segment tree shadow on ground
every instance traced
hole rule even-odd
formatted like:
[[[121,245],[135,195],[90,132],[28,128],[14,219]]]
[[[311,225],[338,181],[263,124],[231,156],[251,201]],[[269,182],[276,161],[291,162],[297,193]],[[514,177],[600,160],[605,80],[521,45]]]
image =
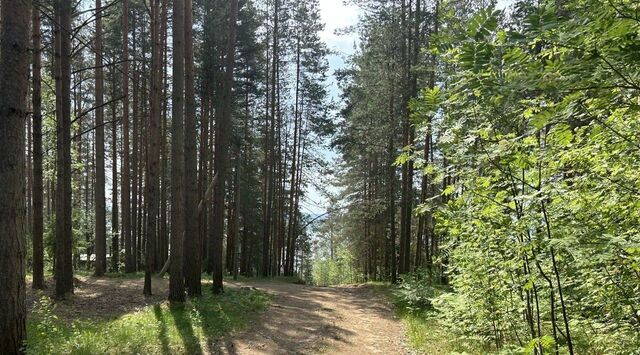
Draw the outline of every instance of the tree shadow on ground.
[[[203,354],[203,351],[200,345],[200,340],[195,334],[190,315],[190,311],[185,304],[173,304],[169,306],[170,312],[174,319],[175,324],[184,345],[186,354]]]
[[[165,318],[161,306],[157,304],[153,306],[153,310],[155,317],[158,322],[158,328],[159,326],[158,335],[159,339],[161,343],[162,351],[163,354],[167,355],[171,354],[169,344],[167,333],[167,327]]]
[[[253,321],[245,331],[222,338],[208,338],[208,345],[210,352],[218,354],[256,353],[298,354],[305,353],[313,353],[321,351],[330,343],[338,342],[350,343],[350,338],[354,335],[353,331],[339,327],[332,318],[326,315],[332,311],[316,300],[319,296],[314,288],[304,287],[295,288],[295,293],[279,292],[268,289],[275,297],[274,301],[267,312]],[[260,288],[261,284],[255,283]]]
[[[140,278],[77,276],[74,280],[75,290],[70,299],[56,302],[56,315],[65,320],[74,320],[78,319],[93,320],[115,319],[123,315],[137,311],[147,306],[162,303],[168,298],[168,280],[153,277],[152,282],[152,289],[153,295],[145,297],[142,292],[144,280]],[[30,311],[35,305],[39,297],[39,293],[27,288],[27,307]],[[55,289],[52,279],[47,279],[47,288],[44,294],[53,298]]]

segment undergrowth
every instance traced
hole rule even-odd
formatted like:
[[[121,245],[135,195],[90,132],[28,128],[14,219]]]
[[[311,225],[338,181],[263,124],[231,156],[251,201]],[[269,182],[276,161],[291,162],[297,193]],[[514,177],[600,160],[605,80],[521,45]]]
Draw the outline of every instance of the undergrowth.
[[[130,313],[113,320],[103,320],[97,321],[81,320],[66,322],[55,316],[55,304],[47,297],[42,297],[37,304],[28,321],[27,354],[147,354],[206,353],[214,352],[223,334],[245,327],[252,316],[265,309],[270,301],[270,297],[262,291],[227,289],[223,295],[214,295],[205,287],[203,297],[190,299],[182,305],[171,305],[167,302],[146,307],[136,313]]]
[[[483,345],[453,337],[432,304],[432,300],[451,291],[448,287],[438,284],[426,270],[414,273],[403,275],[400,283],[390,289],[389,295],[394,305],[397,316],[401,318],[406,327],[407,336],[410,346],[416,351],[423,354],[483,354],[486,350]]]

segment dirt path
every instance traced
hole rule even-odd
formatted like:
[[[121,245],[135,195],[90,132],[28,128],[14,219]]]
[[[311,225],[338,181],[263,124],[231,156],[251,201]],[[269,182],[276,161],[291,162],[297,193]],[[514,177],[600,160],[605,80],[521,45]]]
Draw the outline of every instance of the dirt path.
[[[250,282],[236,284],[240,286],[252,286],[276,296],[270,308],[246,330],[232,335],[221,346],[223,353],[232,354],[315,354],[319,353],[334,354],[406,354],[410,353],[405,347],[404,328],[384,299],[370,287],[314,287],[283,283]]]
[[[266,292],[274,296],[272,303],[266,311],[254,319],[246,329],[228,335],[209,345],[208,349],[216,349],[218,354],[396,354],[410,354],[405,345],[404,327],[382,295],[369,286],[319,287],[256,280],[256,281],[226,283],[226,287],[252,287]],[[143,279],[80,277],[76,278],[76,290],[72,300],[56,303],[56,314],[63,319],[113,319],[125,314],[139,310],[146,306],[163,302],[167,299],[168,280],[153,279],[153,297],[144,297],[142,293]],[[38,297],[29,287],[27,300],[28,308],[33,309]],[[51,280],[46,293],[51,295],[54,289]]]

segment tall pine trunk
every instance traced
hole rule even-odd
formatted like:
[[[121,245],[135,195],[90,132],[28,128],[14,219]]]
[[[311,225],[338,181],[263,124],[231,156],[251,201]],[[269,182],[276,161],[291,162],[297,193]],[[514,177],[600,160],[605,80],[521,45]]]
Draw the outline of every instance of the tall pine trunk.
[[[101,0],[96,0],[96,12],[95,55],[95,105],[96,109],[95,114],[95,142],[96,146],[95,151],[96,158],[95,175],[96,179],[95,188],[95,251],[96,257],[95,272],[96,276],[100,276],[104,275],[106,268],[106,213],[105,190],[105,171],[104,120],[103,97],[104,78],[102,64],[103,60],[102,55],[102,4]]]
[[[152,295],[151,275],[155,269],[155,259],[157,235],[158,196],[159,188],[160,158],[160,124],[162,84],[162,43],[160,33],[160,0],[153,0],[151,7],[151,22],[152,54],[150,112],[147,134],[148,134],[147,163],[147,182],[145,186],[145,198],[147,218],[146,231],[146,246],[144,295]]]
[[[33,52],[32,57],[33,73],[32,77],[33,81],[32,88],[33,130],[33,218],[32,226],[33,250],[33,283],[32,285],[34,289],[42,289],[45,287],[44,274],[44,261],[43,238],[44,223],[43,214],[43,157],[42,126],[41,63],[41,21],[39,11],[35,10],[32,16],[32,40]]]
[[[112,272],[119,272],[120,254],[119,221],[118,188],[118,148],[117,133],[118,127],[117,116],[116,85],[116,80],[115,69],[112,72],[112,92],[111,96],[112,100],[111,105],[112,114],[111,116],[112,122],[111,126],[112,130],[112,143],[111,141],[112,154],[112,223]]]
[[[56,29],[56,93],[57,109],[56,113],[57,141],[56,216],[56,229],[55,234],[56,246],[56,262],[55,266],[56,294],[57,298],[65,298],[73,292],[72,239],[72,199],[71,176],[71,61],[71,22],[72,0],[59,0],[56,5],[56,13],[59,25]]]
[[[122,29],[123,35],[122,52],[123,68],[122,72],[123,108],[122,126],[123,136],[123,151],[122,184],[122,231],[125,247],[125,272],[130,273],[135,272],[135,264],[133,256],[133,245],[131,229],[131,182],[130,175],[131,171],[130,160],[130,135],[129,104],[129,42],[128,38],[129,26],[129,0],[122,0]]]
[[[195,85],[194,72],[193,35],[193,15],[192,0],[185,0],[185,6],[185,107],[185,145],[184,149],[185,159],[185,209],[186,227],[184,247],[191,257],[185,258],[185,281],[189,296],[201,296],[201,250],[198,223],[198,193],[197,170],[197,143],[196,120]]]
[[[184,113],[184,77],[185,73],[184,58],[184,42],[185,38],[184,31],[184,0],[174,0],[173,5],[173,61],[172,126],[171,167],[171,212],[170,271],[169,302],[184,302],[185,298],[184,289],[183,260],[183,245],[185,229],[184,206]]]
[[[0,5],[1,9],[0,42],[0,243],[0,283],[2,287],[0,294],[0,349],[9,354],[21,352],[26,334],[25,277],[25,264],[26,244],[24,227],[25,219],[25,135],[24,130],[27,114],[26,102],[28,82],[29,25],[31,2],[27,0],[3,0]]]
[[[215,255],[209,256],[214,259],[213,270],[213,291],[215,295],[223,292],[223,271],[222,267],[223,247],[224,214],[225,208],[225,194],[227,175],[229,154],[228,154],[231,129],[231,122],[233,106],[233,76],[235,60],[236,26],[238,11],[238,0],[231,0],[230,4],[229,23],[229,34],[227,48],[224,79],[222,113],[216,126],[215,151],[215,159],[214,164],[216,173],[218,176],[218,181],[214,189],[214,194],[213,198],[214,206],[214,223],[212,227],[214,247],[213,248]]]

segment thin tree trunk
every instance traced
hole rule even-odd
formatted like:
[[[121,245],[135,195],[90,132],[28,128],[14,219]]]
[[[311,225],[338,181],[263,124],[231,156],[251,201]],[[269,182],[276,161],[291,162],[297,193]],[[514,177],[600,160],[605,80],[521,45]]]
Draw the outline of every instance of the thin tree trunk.
[[[289,203],[289,214],[287,244],[287,253],[285,265],[285,275],[291,276],[293,272],[293,263],[295,246],[294,229],[294,220],[298,217],[294,210],[294,204],[295,196],[297,193],[297,182],[296,184],[297,168],[296,163],[297,163],[299,128],[299,120],[302,115],[300,111],[300,79],[301,69],[300,56],[301,52],[300,43],[300,38],[297,38],[296,43],[296,81],[295,98],[294,117],[293,148],[291,170],[291,177]]]
[[[45,285],[44,276],[44,261],[43,238],[44,223],[43,214],[43,157],[42,126],[41,63],[41,22],[39,10],[34,10],[32,17],[32,40],[33,52],[32,56],[33,68],[33,87],[32,98],[33,120],[33,220],[32,224],[33,244],[33,283],[32,285],[34,289],[44,289]]]
[[[116,98],[116,76],[114,70],[112,78],[112,102],[111,104],[112,110],[112,190],[112,250],[111,254],[112,260],[112,272],[119,272],[120,254],[119,221],[118,190],[118,163],[117,128],[118,124],[117,119],[117,103],[114,99]]]
[[[202,90],[201,96],[202,106],[202,110],[200,126],[200,140],[198,186],[199,196],[203,196],[205,195],[208,183],[209,167],[209,158],[208,153],[209,143],[209,114],[210,103],[208,91],[209,86],[205,86]],[[206,249],[207,231],[208,219],[207,221],[208,211],[208,204],[205,203],[202,210],[198,212],[199,238],[199,251],[201,262],[204,258]]]
[[[240,174],[240,168],[241,164],[239,160],[239,148],[238,153],[236,160],[236,166],[234,178],[234,211],[232,223],[233,246],[232,250],[233,254],[232,261],[232,273],[234,280],[238,280],[238,264],[239,238],[240,198],[240,182],[239,178]]]
[[[201,296],[201,248],[199,235],[197,206],[198,202],[197,161],[197,148],[196,113],[193,46],[193,17],[192,0],[185,0],[185,59],[185,123],[184,127],[185,133],[184,146],[185,162],[185,206],[186,228],[184,245],[185,251],[189,252],[189,257],[185,259],[185,278],[188,296]]]
[[[151,110],[149,118],[148,130],[147,171],[147,183],[145,186],[145,198],[147,218],[146,231],[146,247],[144,295],[152,295],[151,275],[155,269],[155,258],[157,234],[157,214],[158,212],[157,201],[159,187],[160,159],[160,124],[162,84],[162,46],[160,33],[160,0],[153,0],[151,7],[151,23],[152,51],[151,85],[150,108]]]
[[[234,84],[233,75],[235,60],[236,26],[238,11],[238,0],[231,0],[230,4],[229,23],[229,36],[227,46],[226,65],[224,79],[222,114],[216,127],[215,152],[215,171],[219,178],[214,190],[214,223],[212,227],[214,247],[213,248],[215,255],[209,255],[214,258],[213,271],[213,291],[215,295],[223,292],[223,273],[222,264],[223,248],[222,244],[223,240],[224,215],[225,203],[225,189],[227,177],[228,162],[229,136],[231,133],[231,121],[233,106],[233,93],[232,89]]]
[[[167,150],[168,112],[168,50],[167,46],[168,18],[168,0],[163,0],[162,5],[161,29],[163,48],[163,102],[162,125],[161,157],[162,167],[160,207],[160,232],[159,263],[156,264],[157,268],[168,260],[168,246],[169,242],[168,223],[168,211],[167,194],[169,182],[168,176],[169,164],[169,158]]]
[[[394,285],[397,281],[397,265],[396,242],[396,208],[395,201],[396,197],[395,193],[396,177],[396,171],[393,162],[395,161],[393,143],[393,138],[390,136],[388,146],[388,179],[388,193],[389,195],[388,200],[389,236],[389,251],[391,266],[391,281]],[[393,122],[394,103],[392,98],[390,105],[390,113],[391,121]]]
[[[125,272],[130,273],[135,272],[135,264],[133,256],[133,245],[131,229],[131,182],[130,175],[131,171],[130,160],[130,148],[129,93],[129,43],[128,39],[129,23],[129,0],[122,0],[122,19],[123,45],[122,49],[123,53],[123,74],[122,78],[123,92],[123,123],[122,127],[123,133],[123,156],[122,179],[122,229],[125,246]]]
[[[132,118],[132,141],[131,164],[131,170],[132,174],[130,175],[131,183],[131,214],[130,218],[131,224],[132,251],[133,267],[135,271],[139,270],[140,261],[139,254],[140,250],[139,245],[138,212],[139,194],[138,183],[141,177],[138,173],[139,161],[139,132],[138,128],[140,119],[139,110],[140,77],[137,65],[134,65],[133,69]],[[137,38],[136,34],[137,16],[137,12],[134,8],[132,20],[132,29],[133,57],[137,57]]]
[[[184,207],[184,90],[185,65],[184,60],[184,42],[185,38],[184,31],[184,0],[174,0],[173,5],[173,61],[172,124],[171,169],[171,238],[169,302],[185,302],[183,267],[183,245],[185,229]]]
[[[101,0],[96,0],[95,54],[95,104],[96,108],[95,113],[95,123],[96,127],[95,132],[95,141],[96,147],[95,151],[96,159],[95,173],[96,178],[95,191],[95,252],[96,256],[95,273],[96,276],[103,276],[106,270],[106,212],[105,189],[105,171],[104,120],[103,97],[104,83],[102,49],[102,4]]]

